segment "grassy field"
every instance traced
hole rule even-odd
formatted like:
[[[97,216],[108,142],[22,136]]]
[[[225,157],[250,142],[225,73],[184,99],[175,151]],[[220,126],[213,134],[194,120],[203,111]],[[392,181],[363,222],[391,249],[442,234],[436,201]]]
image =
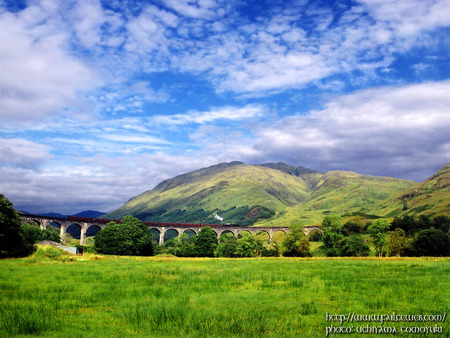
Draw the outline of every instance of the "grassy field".
[[[346,314],[350,312],[357,314],[442,314],[450,312],[450,260],[429,258],[401,259],[326,259],[322,258],[302,259],[275,258],[239,259],[184,259],[169,257],[108,257],[89,255],[73,257],[42,248],[31,258],[0,260],[0,336],[25,335],[36,335],[65,337],[100,336],[126,336],[130,335],[163,337],[266,336],[278,337],[325,336],[327,325],[326,314]],[[449,333],[449,319],[442,323],[385,323],[384,326],[433,326],[437,324],[443,328],[443,334],[434,337],[444,336]],[[344,323],[343,326],[380,326],[377,322],[364,323]],[[342,326],[334,321],[334,326]]]

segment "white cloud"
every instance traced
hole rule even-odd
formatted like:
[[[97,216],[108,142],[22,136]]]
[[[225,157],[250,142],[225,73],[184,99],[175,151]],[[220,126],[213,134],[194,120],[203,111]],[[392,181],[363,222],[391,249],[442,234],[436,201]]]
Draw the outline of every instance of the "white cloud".
[[[243,120],[263,115],[266,110],[264,106],[248,105],[242,108],[229,106],[202,112],[189,112],[185,114],[163,115],[156,116],[152,119],[157,123],[162,124],[179,125],[191,123],[202,124],[211,123],[220,120]]]
[[[45,145],[29,141],[24,139],[12,138],[7,139],[3,138],[0,138],[0,165],[5,166],[11,166],[17,168],[21,168],[34,169],[39,167],[50,159],[50,147]]]
[[[164,0],[164,3],[170,8],[171,8],[180,14],[184,16],[199,19],[211,19],[217,16],[221,11],[217,11],[218,6],[215,0]]]
[[[443,164],[450,159],[449,145],[450,113],[448,109],[450,105],[450,82],[443,82],[397,87],[388,87],[372,89],[341,97],[327,104],[325,109],[308,114],[285,118],[271,127],[262,127],[258,132],[258,138],[253,147],[263,152],[263,158],[283,158],[292,163],[310,165],[316,168],[353,170],[357,168],[367,174],[384,175],[398,175],[403,172],[403,177],[422,180],[427,177],[422,176],[424,168],[436,167]]]
[[[0,119],[3,123],[35,121],[56,113],[68,106],[83,106],[83,101],[81,93],[92,89],[100,84],[100,80],[95,73],[85,64],[72,56],[66,48],[68,37],[64,29],[58,30],[57,25],[61,22],[56,18],[49,17],[50,13],[45,13],[46,8],[31,6],[26,10],[17,14],[13,14],[6,12],[0,13],[0,51],[1,63],[0,92]],[[36,14],[36,18],[29,15]]]

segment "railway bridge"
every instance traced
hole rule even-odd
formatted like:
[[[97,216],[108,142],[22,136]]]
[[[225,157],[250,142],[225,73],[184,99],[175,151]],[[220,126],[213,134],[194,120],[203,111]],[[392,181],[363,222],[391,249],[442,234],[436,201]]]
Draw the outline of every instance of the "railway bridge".
[[[217,234],[218,238],[225,232],[231,233],[236,237],[242,232],[248,232],[252,234],[257,234],[263,232],[267,233],[269,237],[270,243],[272,243],[274,234],[278,232],[289,233],[289,227],[242,227],[234,225],[202,224],[180,223],[146,222],[142,222],[151,230],[156,230],[159,234],[158,242],[160,246],[164,244],[164,237],[167,232],[171,230],[175,231],[180,235],[191,230],[196,236],[202,228],[208,226]],[[69,226],[74,225],[80,227],[80,245],[86,245],[86,234],[89,228],[96,227],[103,230],[111,220],[119,224],[121,220],[115,220],[87,218],[68,216],[67,218],[42,216],[25,214],[19,214],[24,223],[37,224],[43,230],[50,226],[58,226],[60,230],[60,237],[63,244],[66,240],[67,230]],[[307,226],[304,229],[305,235],[314,230],[322,231],[319,226]]]

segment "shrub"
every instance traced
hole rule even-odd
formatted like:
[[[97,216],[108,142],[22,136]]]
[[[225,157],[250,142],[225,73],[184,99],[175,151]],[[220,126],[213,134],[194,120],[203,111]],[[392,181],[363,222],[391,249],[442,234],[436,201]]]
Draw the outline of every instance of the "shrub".
[[[98,253],[117,255],[148,256],[153,255],[153,243],[152,236],[146,228],[145,224],[137,218],[130,216],[125,216],[122,220],[120,224],[113,222],[108,223],[106,227],[98,232],[94,239],[94,246]]]

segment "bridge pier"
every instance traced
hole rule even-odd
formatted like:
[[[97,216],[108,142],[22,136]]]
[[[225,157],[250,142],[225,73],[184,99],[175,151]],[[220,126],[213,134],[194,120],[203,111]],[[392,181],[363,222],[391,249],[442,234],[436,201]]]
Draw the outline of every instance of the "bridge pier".
[[[159,246],[163,246],[164,244],[164,237],[166,230],[166,228],[165,227],[161,227],[159,238]]]
[[[80,245],[86,245],[86,230],[87,232],[88,225],[89,224],[85,223],[81,226],[80,239]]]
[[[61,243],[64,244],[66,243],[66,234],[67,226],[61,224],[60,229],[60,233]]]

